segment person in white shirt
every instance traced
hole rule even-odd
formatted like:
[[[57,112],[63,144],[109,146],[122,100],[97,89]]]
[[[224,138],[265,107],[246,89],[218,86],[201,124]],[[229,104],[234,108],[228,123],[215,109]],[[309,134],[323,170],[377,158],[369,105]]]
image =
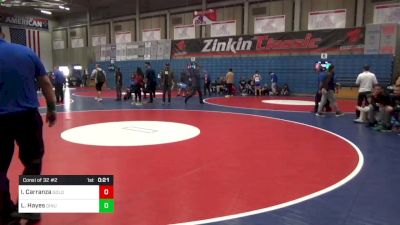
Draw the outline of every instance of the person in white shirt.
[[[258,96],[256,95],[261,95],[261,82],[262,78],[258,71],[255,71],[255,74],[253,76],[253,80],[255,88],[255,95]]]
[[[375,74],[372,73],[368,70],[370,70],[370,66],[368,65],[364,65],[364,71],[358,75],[356,82],[356,85],[360,86],[359,87],[359,92],[357,100],[357,106],[356,115],[358,119],[360,115],[360,110],[359,112],[358,107],[366,106],[369,105],[368,99],[368,95],[370,95],[375,84],[378,84]]]

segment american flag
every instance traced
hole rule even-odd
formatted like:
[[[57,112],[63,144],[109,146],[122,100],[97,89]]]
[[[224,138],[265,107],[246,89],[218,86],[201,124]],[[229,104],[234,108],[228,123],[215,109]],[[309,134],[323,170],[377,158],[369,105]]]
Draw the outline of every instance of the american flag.
[[[19,44],[22,45],[26,46],[30,48],[40,57],[40,42],[39,31],[37,30],[24,29],[16,28],[10,28],[10,39],[11,43]]]

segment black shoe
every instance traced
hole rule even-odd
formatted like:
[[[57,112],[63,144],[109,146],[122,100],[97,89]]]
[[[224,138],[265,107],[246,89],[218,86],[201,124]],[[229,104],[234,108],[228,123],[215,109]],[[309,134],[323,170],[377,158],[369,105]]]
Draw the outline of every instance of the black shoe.
[[[19,225],[20,220],[21,219],[13,216],[17,213],[17,206],[10,200],[8,204],[5,204],[5,206],[0,213],[0,225]],[[0,197],[3,198],[7,198],[8,194],[5,194],[5,196],[1,193],[0,192]]]
[[[12,217],[18,219],[23,219],[27,221],[26,224],[27,225],[33,225],[39,223],[41,220],[41,214],[39,213],[14,213],[13,212]]]
[[[6,218],[0,217],[0,225],[20,225],[20,220],[19,218],[5,217]]]
[[[32,220],[26,220],[28,221],[24,224],[27,225],[38,225],[40,222],[40,220],[36,221]]]

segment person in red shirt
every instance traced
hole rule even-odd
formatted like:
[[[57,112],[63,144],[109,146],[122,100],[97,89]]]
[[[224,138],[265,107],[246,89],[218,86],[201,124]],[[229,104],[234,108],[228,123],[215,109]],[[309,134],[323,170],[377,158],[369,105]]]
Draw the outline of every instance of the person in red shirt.
[[[133,101],[132,104],[141,105],[142,105],[141,96],[142,96],[141,94],[143,86],[144,74],[141,68],[139,67],[137,67],[136,73],[133,75],[132,80],[133,86],[132,84],[132,89],[135,95],[134,103]]]

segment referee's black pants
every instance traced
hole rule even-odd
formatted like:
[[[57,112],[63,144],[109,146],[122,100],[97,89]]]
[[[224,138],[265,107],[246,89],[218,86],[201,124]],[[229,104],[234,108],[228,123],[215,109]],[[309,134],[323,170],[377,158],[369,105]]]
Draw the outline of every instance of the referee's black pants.
[[[0,217],[6,218],[14,210],[14,206],[10,197],[10,192],[9,181],[7,174],[14,152],[15,142],[19,147],[19,157],[24,167],[23,175],[38,175],[41,173],[42,163],[42,159],[44,152],[44,146],[42,134],[43,121],[37,109],[30,110],[0,115]]]
[[[64,97],[63,84],[56,84],[55,87],[56,102],[58,103],[62,103],[64,101]]]

